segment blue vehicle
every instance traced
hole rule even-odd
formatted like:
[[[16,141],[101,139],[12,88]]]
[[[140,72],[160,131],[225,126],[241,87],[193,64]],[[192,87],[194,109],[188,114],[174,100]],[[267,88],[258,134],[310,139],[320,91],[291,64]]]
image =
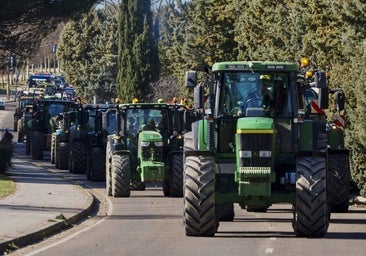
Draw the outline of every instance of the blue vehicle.
[[[45,88],[50,85],[51,85],[54,79],[54,78],[51,74],[47,73],[41,73],[39,74],[34,74],[30,75],[27,81],[28,90],[31,88]]]

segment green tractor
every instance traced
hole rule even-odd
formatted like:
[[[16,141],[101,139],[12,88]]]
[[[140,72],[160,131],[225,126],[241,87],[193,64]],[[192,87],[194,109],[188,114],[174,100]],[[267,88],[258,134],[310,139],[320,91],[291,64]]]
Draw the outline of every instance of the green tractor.
[[[87,136],[87,125],[88,118],[87,113],[84,109],[82,105],[76,103],[66,112],[62,113],[54,118],[56,128],[54,133],[52,133],[51,156],[51,163],[54,163],[56,168],[63,170],[69,169],[71,173],[72,172],[78,173],[79,168],[75,172],[75,159],[73,162],[71,156],[78,159],[86,159],[86,157],[76,157],[76,155],[86,155],[86,147],[82,147],[85,143]],[[85,166],[85,161],[79,165]]]
[[[106,155],[106,180],[107,194],[116,197],[130,197],[130,190],[144,190],[146,186],[146,182],[162,182],[164,196],[181,197],[183,193],[182,185],[183,171],[182,161],[183,151],[183,135],[185,132],[185,118],[188,113],[183,106],[175,104],[157,103],[135,103],[120,105],[116,114],[116,130],[114,135],[108,136]]]
[[[21,143],[22,141],[23,143],[26,135],[28,121],[32,118],[33,104],[34,98],[32,97],[27,98],[23,97],[19,99],[18,106],[15,111],[14,116],[14,129],[17,133],[17,142]]]
[[[14,117],[14,131],[17,132],[18,141],[19,143],[24,141],[24,137],[26,136],[27,126],[27,122],[32,118],[33,104],[34,102],[40,98],[42,93],[43,93],[43,90],[39,89],[37,90],[32,90],[31,92],[27,91],[23,91],[21,97],[19,97],[18,103],[14,112],[13,119]]]
[[[320,237],[325,235],[328,228],[332,203],[328,197],[334,189],[335,183],[342,187],[347,187],[347,183],[335,178],[331,183],[329,176],[335,167],[333,163],[341,154],[344,167],[348,161],[348,150],[344,149],[343,133],[330,129],[323,110],[313,115],[309,110],[308,97],[309,91],[313,90],[318,110],[322,110],[328,107],[329,90],[326,72],[317,72],[308,79],[295,63],[279,62],[239,61],[237,62],[220,62],[213,65],[212,70],[206,70],[203,82],[197,86],[198,73],[194,71],[186,71],[186,86],[194,89],[194,106],[197,112],[202,113],[201,118],[192,124],[192,131],[184,136],[184,222],[186,236],[213,236],[217,231],[220,221],[233,221],[235,216],[233,204],[238,203],[241,208],[250,211],[266,212],[270,205],[277,203],[289,203],[293,205],[293,217],[292,226],[297,236]],[[344,171],[349,173],[349,168]]]
[[[101,179],[102,174],[99,174],[103,168],[103,178],[104,176],[104,167],[99,167],[100,157],[104,158],[105,154],[104,151],[99,152],[103,142],[100,137],[102,134],[101,125],[98,123],[102,120],[99,114],[109,108],[109,105],[101,104],[80,104],[74,104],[69,111],[61,114],[58,123],[59,123],[58,128],[55,133],[53,133],[51,156],[51,162],[56,164],[56,168],[63,169],[68,169],[70,172],[80,174],[87,173],[88,178],[92,177],[91,180]],[[99,173],[97,179],[96,174],[97,168]]]
[[[68,169],[70,147],[69,146],[69,140],[70,132],[69,128],[72,121],[74,111],[72,107],[68,112],[61,113],[57,116],[53,117],[55,120],[55,124],[54,131],[51,135],[51,139],[50,160],[52,164],[55,164],[55,167],[59,169],[64,170]]]
[[[115,130],[115,125],[116,109],[114,105],[109,105],[106,104],[102,105],[97,105],[97,107],[89,111],[89,120],[90,128],[88,134],[88,139],[87,146],[88,144],[87,155],[87,164],[86,175],[88,180],[95,181],[105,181],[105,161],[107,138],[108,135],[114,134]]]
[[[53,131],[52,128],[52,122],[53,118],[57,116],[61,113],[66,112],[71,108],[74,102],[62,99],[55,96],[48,96],[36,100],[33,105],[32,112],[32,118],[27,122],[26,149],[26,153],[29,154],[32,159],[42,160],[44,155],[43,150],[51,150],[51,135]]]

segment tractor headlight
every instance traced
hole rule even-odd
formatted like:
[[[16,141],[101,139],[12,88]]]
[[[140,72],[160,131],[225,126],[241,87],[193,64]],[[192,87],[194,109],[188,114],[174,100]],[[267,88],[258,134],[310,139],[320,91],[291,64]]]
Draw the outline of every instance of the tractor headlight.
[[[157,147],[162,147],[163,146],[163,142],[161,141],[156,141],[158,142],[154,142],[154,145]]]
[[[252,151],[240,151],[240,157],[243,158],[251,158],[252,156]]]
[[[271,157],[271,151],[259,151],[259,157]]]
[[[144,147],[148,147],[150,144],[150,142],[142,141],[141,142],[141,146]]]

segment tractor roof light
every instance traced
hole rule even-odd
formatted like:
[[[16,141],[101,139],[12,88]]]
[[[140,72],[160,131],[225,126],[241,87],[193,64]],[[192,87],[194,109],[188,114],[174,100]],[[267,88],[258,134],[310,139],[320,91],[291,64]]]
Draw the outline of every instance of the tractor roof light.
[[[327,71],[326,74],[327,79],[330,79],[331,76],[329,71]]]
[[[308,67],[310,65],[310,61],[308,57],[302,57],[300,61],[301,67],[304,68]]]
[[[307,79],[314,77],[313,76],[313,71],[306,71],[305,76]]]

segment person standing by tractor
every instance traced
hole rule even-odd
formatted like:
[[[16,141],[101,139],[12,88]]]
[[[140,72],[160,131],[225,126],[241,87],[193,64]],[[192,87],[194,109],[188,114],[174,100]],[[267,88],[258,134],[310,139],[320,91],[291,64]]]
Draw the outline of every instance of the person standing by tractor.
[[[59,126],[59,122],[62,120],[62,116],[61,115],[57,115],[55,116],[50,118],[49,122],[50,128],[51,133],[56,131],[57,130]]]

